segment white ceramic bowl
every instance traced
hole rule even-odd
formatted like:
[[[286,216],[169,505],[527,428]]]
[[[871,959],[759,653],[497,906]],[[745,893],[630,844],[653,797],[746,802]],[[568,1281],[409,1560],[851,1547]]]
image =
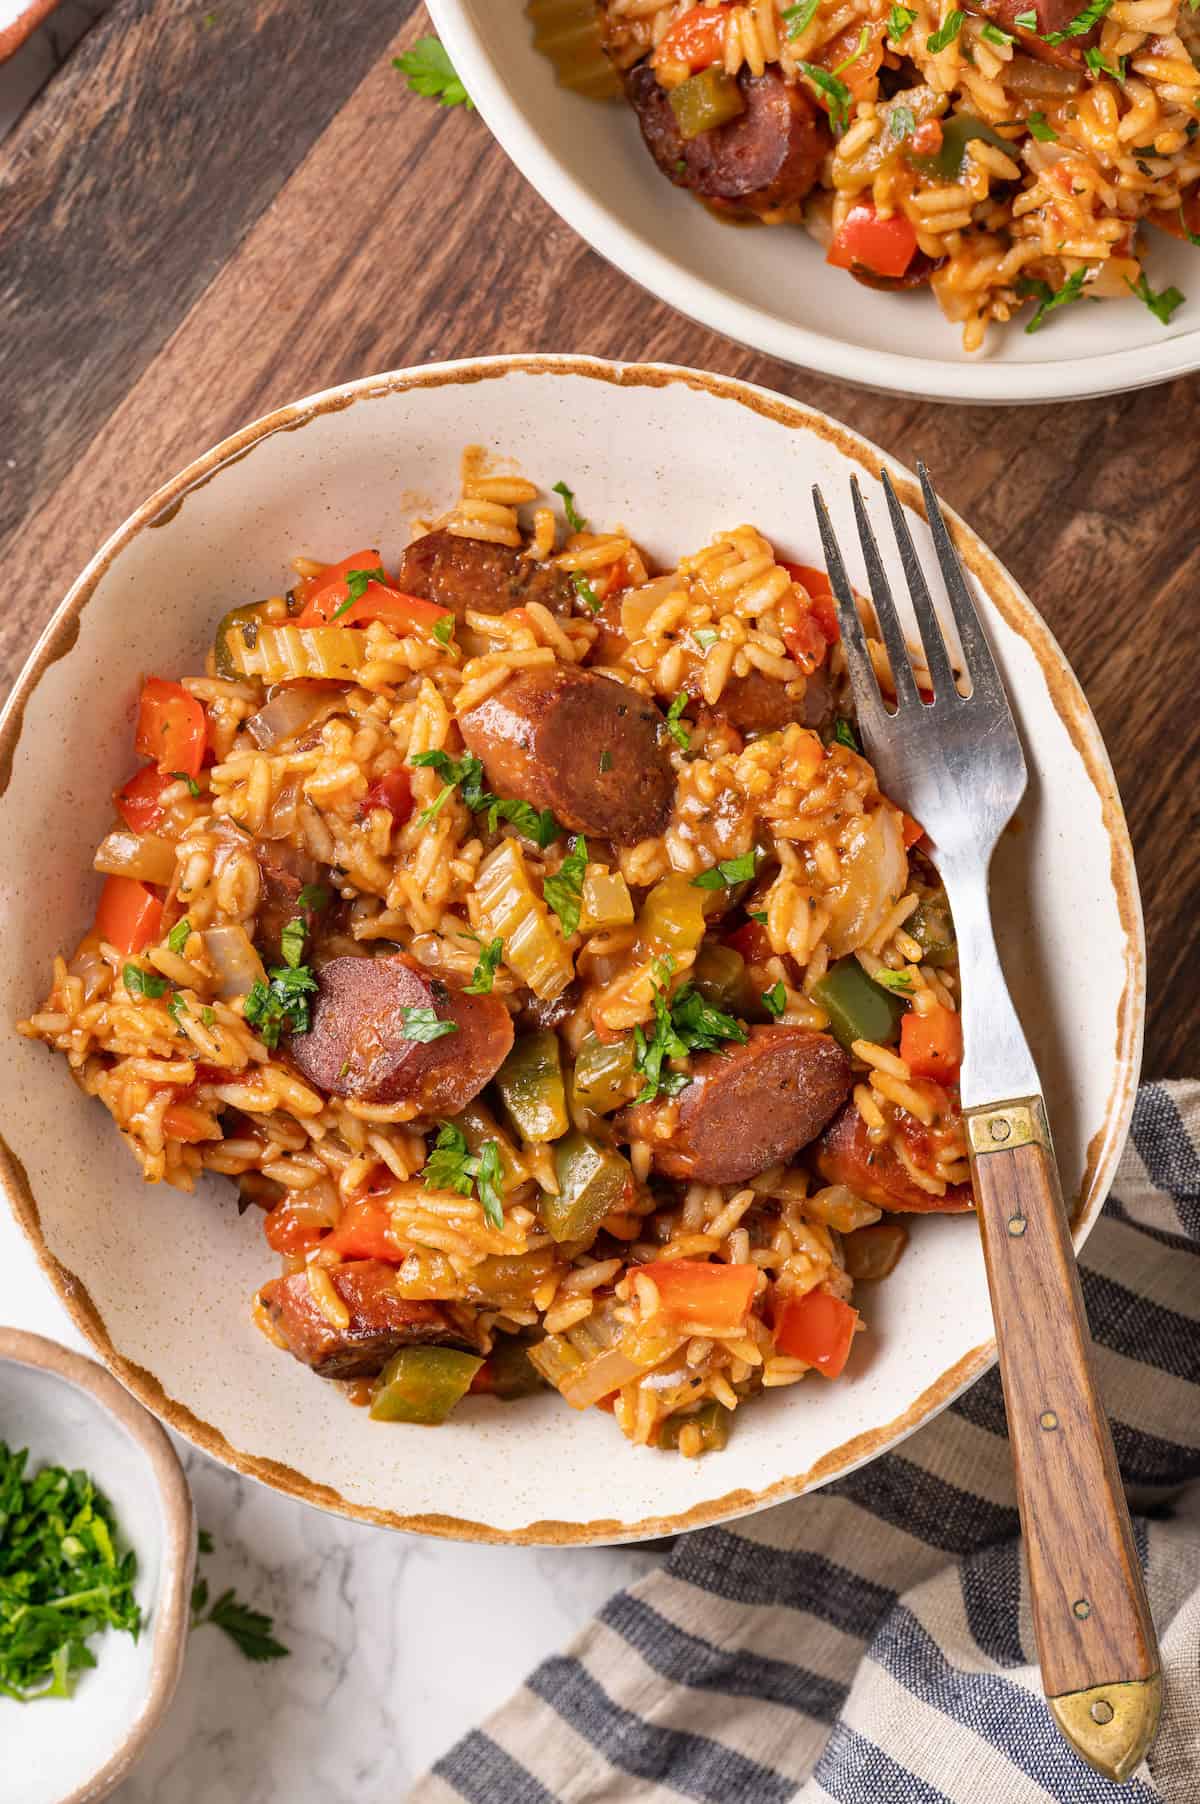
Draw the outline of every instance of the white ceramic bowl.
[[[248,427],[167,484],[120,529],[72,589],[20,679],[0,727],[0,1019],[9,1023],[40,1000],[53,952],[74,943],[96,904],[90,853],[110,822],[110,791],[130,769],[130,710],[142,672],[197,670],[219,615],[234,603],[277,590],[293,553],[335,558],[351,543],[379,543],[389,562],[405,543],[408,516],[455,497],[461,447],[479,441],[548,486],[566,477],[592,519],[624,523],[661,560],[701,546],[719,527],[754,520],[793,558],[818,561],[809,486],[820,480],[847,548],[853,540],[847,478],[857,470],[879,506],[879,452],[822,416],[759,389],[693,372],[552,358],[499,358],[395,373],[327,392]],[[939,1408],[988,1365],[991,1331],[982,1260],[971,1218],[921,1221],[896,1275],[865,1303],[871,1330],[845,1379],[773,1392],[740,1414],[727,1451],[694,1463],[631,1447],[602,1412],[573,1413],[552,1395],[505,1408],[472,1398],[438,1431],[380,1427],[259,1337],[248,1300],[272,1267],[255,1218],[239,1221],[231,1189],[214,1182],[192,1198],[143,1186],[105,1111],[74,1089],[60,1060],[12,1035],[0,1113],[3,1186],[53,1282],[98,1350],[143,1401],[214,1456],[309,1501],[388,1524],[471,1538],[559,1542],[630,1538],[733,1515],[829,1479],[877,1453]],[[1032,790],[996,862],[995,895],[1013,983],[1046,1080],[1068,1198],[1080,1199],[1084,1233],[1103,1199],[1127,1125],[1138,1061],[1143,1000],[1142,933],[1131,853],[1108,762],[1082,695],[1039,616],[976,539],[958,528],[1025,734]],[[916,493],[908,474],[890,465],[906,500]]]
[[[89,1643],[98,1664],[81,1675],[70,1701],[23,1704],[0,1696],[0,1792],[5,1804],[96,1804],[129,1774],[170,1703],[182,1668],[189,1626],[189,1605],[196,1547],[194,1512],[182,1466],[164,1431],[101,1366],[40,1336],[0,1327],[0,1439],[29,1451],[29,1473],[49,1464],[87,1471],[112,1505],[122,1540],[138,1557],[135,1593],[145,1624],[137,1640],[122,1632],[109,1631]]]
[[[663,177],[644,147],[633,111],[621,102],[592,103],[556,85],[550,62],[532,48],[531,29],[521,6],[488,0],[428,0],[429,11],[479,112],[516,166],[563,219],[623,272],[694,319],[777,358],[864,386],[932,399],[987,403],[1043,402],[1116,393],[1156,383],[1200,367],[1200,301],[1192,249],[1151,228],[1150,274],[1156,290],[1176,282],[1190,298],[1166,328],[1135,298],[1063,309],[1036,336],[1025,333],[1022,319],[1009,329],[991,327],[985,354],[964,354],[958,327],[946,321],[929,292],[906,295],[874,292],[826,265],[817,243],[797,228],[730,229]]]

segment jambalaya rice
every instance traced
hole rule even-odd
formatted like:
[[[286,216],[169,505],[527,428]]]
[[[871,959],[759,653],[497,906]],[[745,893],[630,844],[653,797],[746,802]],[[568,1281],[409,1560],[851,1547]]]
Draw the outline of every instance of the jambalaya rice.
[[[95,922],[20,1031],[64,1053],[78,1085],[106,1105],[147,1180],[189,1191],[204,1172],[230,1179],[283,1265],[252,1302],[263,1333],[389,1420],[439,1422],[468,1388],[511,1398],[549,1381],[575,1407],[605,1407],[632,1441],[696,1455],[724,1443],[732,1413],[761,1390],[842,1373],[860,1320],[853,1283],[888,1272],[904,1247],[903,1212],[963,1210],[970,1196],[955,1084],[960,1053],[954,932],[918,826],[881,794],[847,716],[836,616],[822,571],[789,562],[752,526],[735,526],[661,573],[622,528],[589,527],[562,483],[563,507],[469,449],[456,509],[419,530],[390,577],[373,547],[328,566],[300,559],[289,591],[224,616],[204,673],[145,681],[137,723],[142,766],[114,797],[119,818],[94,858],[105,879]]]

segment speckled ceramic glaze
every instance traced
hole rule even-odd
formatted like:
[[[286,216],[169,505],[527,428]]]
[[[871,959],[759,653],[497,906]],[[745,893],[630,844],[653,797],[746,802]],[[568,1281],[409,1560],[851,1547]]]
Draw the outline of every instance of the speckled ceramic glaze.
[[[456,493],[460,448],[478,442],[547,486],[566,477],[591,519],[622,523],[663,562],[698,546],[721,527],[753,520],[793,559],[819,561],[809,490],[819,480],[847,547],[853,539],[847,482],[856,471],[878,506],[879,452],[823,416],[759,389],[687,371],[553,358],[500,358],[396,373],[326,392],[250,426],[167,484],[111,539],[70,592],[24,672],[0,725],[0,1019],[9,1023],[40,1000],[53,952],[74,945],[95,909],[91,851],[111,820],[110,792],[131,768],[131,711],[142,673],[199,670],[217,618],[230,605],[280,589],[292,554],[334,559],[355,543],[378,544],[393,563],[414,511],[445,506]],[[0,1116],[3,1186],[54,1284],[99,1352],[144,1402],[214,1456],[304,1499],[380,1522],[460,1537],[554,1542],[611,1540],[692,1526],[800,1492],[870,1458],[935,1412],[985,1368],[993,1353],[984,1271],[973,1219],[921,1220],[895,1277],[862,1299],[868,1325],[844,1379],[774,1391],[741,1412],[727,1450],[696,1463],[630,1447],[603,1412],[575,1413],[551,1395],[508,1406],[471,1398],[439,1430],[379,1426],[262,1339],[250,1321],[249,1298],[273,1267],[255,1216],[239,1220],[231,1187],[213,1181],[192,1197],[143,1185],[105,1110],[76,1091],[61,1060],[10,1033]],[[1131,852],[1109,765],[1083,696],[1038,614],[981,545],[956,526],[1023,732],[1032,787],[993,871],[996,912],[1007,968],[1046,1083],[1067,1196],[1078,1201],[1081,1236],[1099,1208],[1127,1127],[1138,1063],[1144,984],[1141,924]],[[905,501],[914,502],[913,479],[889,464]]]
[[[550,61],[534,49],[523,7],[490,0],[427,0],[434,24],[483,119],[522,174],[573,229],[627,275],[692,318],[773,356],[868,387],[935,399],[998,404],[1033,403],[1125,392],[1191,371],[1200,365],[1200,299],[1194,298],[1192,247],[1152,230],[1148,271],[1155,290],[1177,282],[1191,299],[1166,327],[1135,297],[1061,311],[1049,329],[1028,335],[1028,312],[1007,330],[991,327],[984,353],[965,353],[960,327],[946,320],[930,293],[877,293],[827,265],[820,245],[800,228],[731,227],[666,180],[645,149],[633,110],[619,101],[591,102],[557,85]]]
[[[136,1641],[125,1633],[107,1632],[89,1644],[98,1664],[80,1676],[72,1699],[25,1704],[0,1696],[0,1795],[6,1804],[98,1804],[131,1770],[174,1695],[186,1648],[196,1535],[191,1499],[180,1462],[162,1429],[99,1365],[40,1336],[0,1328],[0,1440],[29,1451],[29,1472],[48,1464],[86,1470],[113,1506],[123,1547],[132,1547],[139,1563],[135,1591],[145,1626]]]

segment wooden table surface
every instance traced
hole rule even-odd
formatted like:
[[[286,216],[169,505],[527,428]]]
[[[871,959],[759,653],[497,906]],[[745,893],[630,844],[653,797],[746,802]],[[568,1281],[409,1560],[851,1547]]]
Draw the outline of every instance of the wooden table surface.
[[[690,323],[630,283],[585,246],[512,168],[477,116],[411,95],[390,60],[429,25],[423,9],[405,0],[118,0],[0,150],[0,566],[6,604],[0,617],[0,685],[7,686],[62,593],[103,538],[167,475],[240,424],[300,395],[359,375],[462,354],[567,350],[692,364],[760,382],[828,410],[908,462],[926,458],[946,495],[1000,554],[1046,616],[1088,693],[1113,759],[1135,842],[1147,919],[1151,980],[1145,1068],[1152,1075],[1200,1075],[1200,960],[1194,943],[1200,898],[1200,709],[1188,658],[1199,622],[1200,549],[1194,523],[1200,393],[1196,378],[1112,399],[1033,409],[946,407],[864,393],[761,356]]]

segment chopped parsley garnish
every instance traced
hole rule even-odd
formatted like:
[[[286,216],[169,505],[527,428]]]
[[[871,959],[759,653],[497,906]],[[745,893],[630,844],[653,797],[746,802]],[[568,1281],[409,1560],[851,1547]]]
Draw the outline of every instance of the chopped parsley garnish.
[[[272,967],[268,974],[268,982],[257,981],[246,996],[243,1016],[269,1050],[275,1050],[284,1031],[294,1034],[307,1033],[311,1024],[309,998],[319,987],[309,966]]]
[[[999,47],[1007,46],[1013,42],[1012,35],[989,21],[980,27],[980,37],[985,41]]]
[[[778,1018],[784,1011],[786,1007],[786,989],[782,981],[778,981],[771,989],[762,993],[761,999],[765,1007],[772,1016]]]
[[[613,758],[611,753],[606,747],[600,751],[598,762],[598,768],[599,774],[605,774],[611,770],[613,766]]]
[[[691,637],[698,649],[705,653],[717,642],[719,635],[715,629],[709,628],[698,628],[691,631]]]
[[[564,480],[553,484],[552,492],[556,493],[562,498],[565,517],[572,532],[579,533],[586,529],[588,521],[577,512],[574,494]]]
[[[184,998],[178,991],[174,991],[167,1002],[167,1010],[170,1017],[179,1028],[180,1017],[190,1013]],[[183,1032],[182,1027],[178,1031]]]
[[[449,647],[452,641],[455,623],[454,615],[447,613],[436,620],[432,628],[432,633],[435,640],[444,647]]]
[[[126,963],[123,968],[122,977],[125,989],[132,995],[155,999],[162,996],[168,986],[166,979],[152,972],[145,971],[140,967],[132,963]]]
[[[691,984],[685,984],[670,1002],[661,986],[654,990],[655,1023],[649,1038],[641,1026],[634,1027],[635,1057],[634,1068],[644,1081],[636,1102],[652,1102],[658,1095],[676,1096],[691,1080],[686,1074],[662,1070],[667,1059],[687,1057],[691,1052],[710,1051],[727,1041],[746,1042],[746,1032],[734,1018],[709,1004]]]
[[[436,99],[442,106],[451,107],[462,105],[473,111],[473,104],[444,47],[436,37],[424,36],[417,39],[409,51],[393,59],[393,67],[406,75],[408,88],[415,93]]]
[[[462,800],[472,812],[486,812],[488,831],[494,831],[500,818],[510,822],[522,834],[544,850],[559,836],[560,829],[550,810],[538,810],[522,800],[498,798],[483,788],[483,766],[480,760],[468,755],[456,761],[442,750],[414,754],[409,763],[415,766],[435,769],[443,778],[445,786],[433,803],[418,818],[418,825],[425,826],[436,817],[456,787],[461,788]]]
[[[1200,234],[1196,234],[1187,228],[1182,200],[1179,206],[1179,214],[1180,226],[1182,234],[1190,244],[1196,247],[1200,247]],[[1200,0],[1196,0],[1196,4],[1200,6]]]
[[[667,732],[685,752],[691,748],[691,737],[682,720],[685,709],[690,705],[694,698],[685,691],[681,691],[672,700],[666,718]]]
[[[1040,302],[1033,317],[1024,329],[1028,333],[1036,332],[1042,326],[1048,314],[1057,308],[1077,300],[1081,297],[1086,271],[1080,268],[1067,278],[1059,289],[1054,290],[1043,280],[1026,278],[1017,283],[1018,294],[1036,296]]]
[[[602,605],[601,601],[587,577],[581,572],[577,571],[570,574],[572,585],[578,597],[593,615],[598,613]]]
[[[201,794],[201,787],[194,777],[184,771],[175,771],[170,773],[173,779],[184,782],[187,786],[191,798],[198,798]]]
[[[205,1027],[210,1028],[215,1024],[216,1019],[215,1010],[210,1006],[206,1006],[201,1009],[201,1021]]]
[[[852,97],[847,86],[834,74],[817,65],[802,61],[797,64],[800,71],[826,101],[831,126],[836,136],[845,131],[848,122]]]
[[[955,8],[947,16],[937,31],[929,35],[926,41],[926,50],[932,54],[937,54],[946,49],[959,34],[965,19],[964,12]]]
[[[913,984],[910,974],[906,971],[893,971],[885,967],[880,969],[872,979],[877,985],[891,992],[906,995],[913,995]]]
[[[302,917],[297,916],[289,921],[282,930],[280,937],[280,947],[284,963],[290,969],[297,969],[301,963],[307,931],[306,925]]]
[[[504,1225],[501,1189],[503,1172],[499,1143],[494,1140],[484,1141],[478,1155],[472,1155],[464,1134],[452,1121],[439,1122],[439,1129],[434,1148],[428,1157],[420,1175],[426,1188],[452,1190],[468,1198],[476,1191],[487,1221],[493,1228],[502,1229]]]
[[[1132,293],[1141,300],[1163,325],[1167,325],[1180,306],[1184,304],[1186,298],[1179,289],[1171,285],[1157,294],[1151,287],[1143,271],[1136,283],[1128,282]]]
[[[907,33],[916,20],[916,13],[904,5],[894,4],[889,14],[886,27],[887,36],[894,40],[899,40]]]
[[[190,920],[185,917],[174,925],[169,932],[167,942],[168,948],[173,954],[182,955],[192,931]]]
[[[300,890],[297,900],[298,907],[307,912],[320,912],[327,908],[331,899],[329,888],[317,885],[306,885]]]
[[[28,1450],[15,1451],[0,1440],[0,1695],[22,1702],[44,1697],[69,1698],[80,1672],[97,1664],[87,1641],[110,1627],[137,1637],[143,1620],[132,1590],[138,1569],[133,1551],[117,1552],[116,1524],[111,1505],[84,1471],[44,1465],[34,1474],[26,1473]]]
[[[331,621],[335,621],[343,615],[358,601],[362,599],[369,584],[373,582],[386,583],[386,576],[381,566],[370,570],[354,569],[346,573],[347,598],[334,612],[330,617]]]
[[[1057,141],[1058,134],[1049,124],[1043,112],[1035,111],[1028,115],[1027,122],[1030,132],[1035,139],[1041,142]]]
[[[723,887],[732,887],[742,882],[751,880],[755,874],[759,853],[753,849],[743,856],[718,862],[716,866],[700,873],[692,879],[692,887],[717,890]]]
[[[404,1023],[400,1037],[410,1042],[429,1043],[459,1031],[457,1022],[439,1019],[433,1006],[411,1006],[401,1009]]]
[[[1126,56],[1119,57],[1116,66],[1107,62],[1097,47],[1091,46],[1085,49],[1084,54],[1086,64],[1093,74],[1107,75],[1122,85],[1126,78]]]
[[[748,919],[762,925],[766,925],[768,921],[768,915],[766,911],[760,910],[749,910],[747,913]]]
[[[905,105],[895,105],[888,109],[886,115],[886,137],[892,142],[898,143],[913,133],[916,128],[916,119],[913,109]]]
[[[861,755],[861,745],[854,727],[849,719],[842,717],[837,720],[833,736],[835,742]]]
[[[1039,18],[1035,9],[1030,8],[1014,16],[1013,22],[1014,26],[1021,30],[1034,33],[1038,32]]]
[[[787,28],[787,37],[789,41],[794,41],[802,36],[814,19],[819,5],[819,0],[801,0],[800,4],[789,6],[782,11],[781,18]]]
[[[226,1589],[209,1608],[209,1589],[207,1579],[200,1577],[193,1585],[190,1602],[192,1630],[208,1623],[221,1629],[247,1659],[257,1663],[267,1662],[289,1656],[290,1650],[273,1637],[274,1621],[272,1617],[243,1603],[232,1588]],[[201,1529],[198,1538],[198,1553],[204,1555],[213,1552],[212,1536]]]
[[[498,937],[481,946],[480,956],[475,966],[471,982],[465,987],[468,994],[488,994],[492,992],[495,973],[502,959],[503,953],[503,939]]]
[[[543,885],[543,898],[559,919],[563,936],[568,939],[578,928],[581,912],[582,885],[588,859],[586,840],[583,835],[577,835],[571,840],[569,849],[556,873],[545,878]]]
[[[1115,0],[1091,0],[1086,8],[1074,17],[1060,30],[1043,34],[1043,41],[1052,45],[1059,44],[1073,37],[1086,35],[1103,19],[1113,4]]]

